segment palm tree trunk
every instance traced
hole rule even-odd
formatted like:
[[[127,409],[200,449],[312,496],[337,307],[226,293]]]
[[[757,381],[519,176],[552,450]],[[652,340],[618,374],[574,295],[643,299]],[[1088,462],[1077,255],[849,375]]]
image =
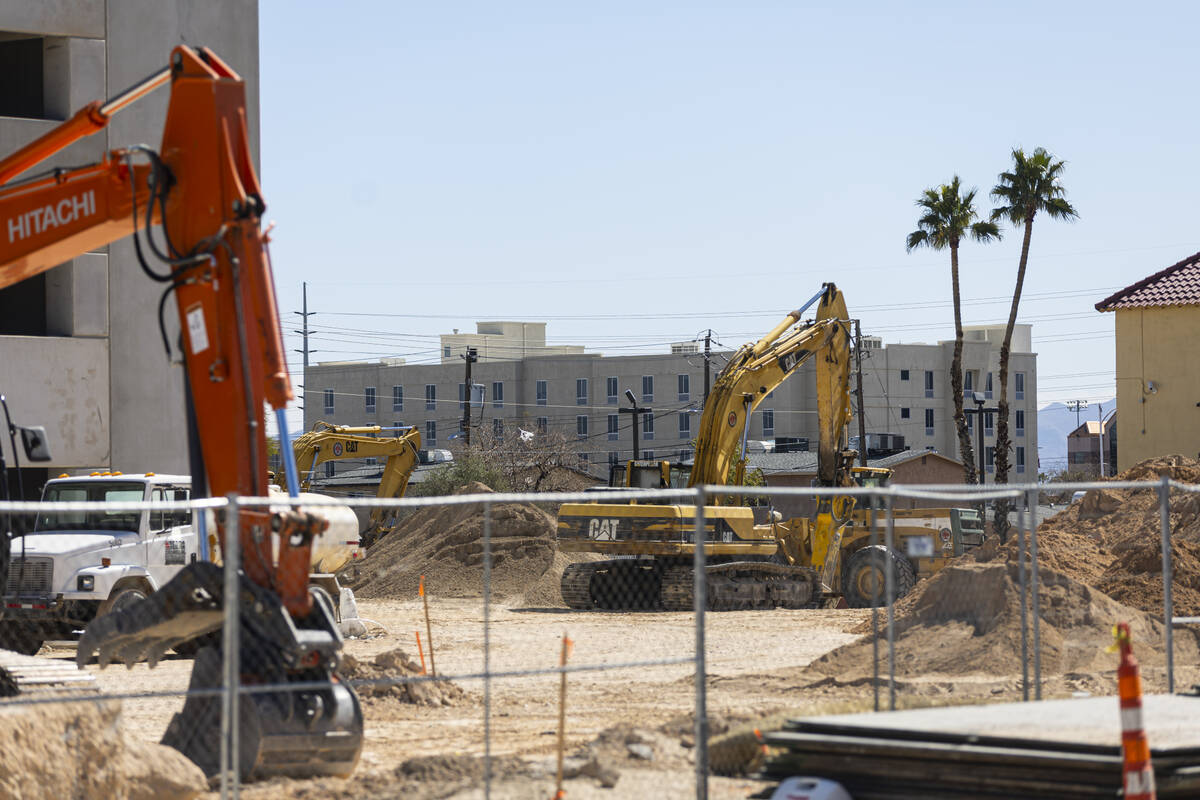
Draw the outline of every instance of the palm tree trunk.
[[[1012,334],[1017,316],[1027,265],[1034,215],[1031,211],[1025,218],[1023,241],[1015,289],[999,358],[999,394],[995,452],[996,483],[1007,483],[1009,470],[1008,451],[1010,447],[1009,432],[1008,376]],[[998,500],[995,504],[994,528],[1003,541],[1006,537],[1009,525],[1008,514],[1009,507],[1007,500]]]
[[[963,465],[964,483],[969,484],[976,483],[974,454],[963,408],[963,375],[962,364],[963,334],[961,316],[961,306],[957,243],[951,243],[952,292],[955,328],[955,340],[951,370],[951,384],[954,401],[954,419],[957,431],[960,454]]]

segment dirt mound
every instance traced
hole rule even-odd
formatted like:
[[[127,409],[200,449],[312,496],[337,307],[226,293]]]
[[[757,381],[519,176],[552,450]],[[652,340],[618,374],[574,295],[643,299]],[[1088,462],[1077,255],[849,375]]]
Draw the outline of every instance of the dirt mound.
[[[401,649],[397,648],[377,655],[369,662],[362,661],[348,654],[344,655],[340,672],[342,677],[353,684],[360,697],[365,700],[376,698],[394,700],[404,703],[434,707],[459,705],[468,697],[460,687],[447,680],[433,680],[404,683],[394,683],[382,682],[391,679],[418,677],[422,675],[421,667]]]
[[[932,673],[953,675],[1014,673],[1020,671],[1020,611],[1016,564],[1006,561],[954,564],[922,583],[895,608],[896,674],[902,677],[923,677]],[[1112,642],[1111,627],[1117,621],[1129,622],[1142,664],[1163,664],[1163,629],[1161,623],[1134,609],[1124,606],[1097,590],[1062,573],[1043,567],[1040,571],[1041,662],[1044,674],[1099,671],[1115,669],[1115,660],[1104,649]],[[833,651],[810,665],[813,671],[846,679],[871,674],[872,646],[869,637]],[[1192,637],[1178,637],[1176,659],[1195,658],[1197,648]]]
[[[119,703],[79,702],[0,707],[0,798],[39,798],[102,797],[123,800],[188,800],[207,790],[207,781],[199,768],[179,752],[167,746],[143,742],[124,733]]]
[[[1161,533],[1158,494],[1154,486],[1143,489],[1098,489],[1087,492],[1083,499],[1042,524],[1039,529],[1039,562],[1097,588],[1121,602],[1152,614],[1162,615]],[[1200,494],[1171,490],[1169,520],[1171,530],[1174,607],[1176,614],[1200,616]],[[1200,483],[1200,461],[1175,455],[1143,461],[1115,477],[1113,481],[1154,481],[1164,474],[1180,482]],[[1008,559],[1015,558],[1015,541],[1010,541],[1006,548]]]
[[[484,509],[482,503],[422,508],[407,518],[400,527],[371,547],[357,567],[358,579],[350,581],[355,593],[364,598],[409,598],[416,597],[420,576],[425,574],[427,587],[437,595],[455,597],[480,597],[483,592],[483,543]],[[492,593],[496,599],[521,595],[530,590],[555,565],[555,521],[548,513],[530,504],[499,503],[491,506]],[[457,494],[484,494],[492,491],[481,483],[472,483]]]

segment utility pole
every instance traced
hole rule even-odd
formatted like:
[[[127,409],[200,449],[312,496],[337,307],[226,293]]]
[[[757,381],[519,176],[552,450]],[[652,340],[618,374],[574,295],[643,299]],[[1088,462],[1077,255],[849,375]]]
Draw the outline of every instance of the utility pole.
[[[1101,477],[1105,477],[1104,450],[1104,421],[1102,409],[1102,404],[1097,404],[1098,417],[1099,423],[1098,432],[1099,474]]]
[[[706,404],[707,402],[710,390],[710,369],[711,347],[711,340],[712,332],[709,328],[705,334],[704,365],[704,400]]]
[[[309,352],[316,352],[309,349],[308,342],[309,333],[308,322],[308,317],[317,312],[309,312],[307,306],[307,282],[302,282],[302,312],[293,312],[303,317],[302,330],[293,331],[303,336],[303,349],[294,351],[301,353],[303,357],[303,381],[300,407],[302,411],[306,410],[308,385],[307,372],[309,365]]]
[[[652,413],[652,409],[645,407],[638,407],[635,395],[631,390],[625,389],[625,395],[631,404],[631,408],[618,408],[619,413],[627,413],[632,415],[633,425],[633,458],[635,461],[640,459],[638,428],[640,421],[640,415],[644,413]]]
[[[472,364],[477,361],[477,350],[473,347],[466,347],[466,354],[460,357],[464,358],[465,362],[464,405],[462,425],[466,447],[470,446],[471,395],[472,389]]]
[[[862,363],[862,341],[860,319],[854,319],[855,331],[856,388],[858,412],[859,446],[859,457],[861,466],[866,467],[868,462],[866,429],[865,424],[865,410],[863,388]]]
[[[1080,422],[1080,410],[1088,408],[1088,401],[1084,400],[1070,400],[1065,403],[1067,409],[1076,412],[1077,422],[1077,429],[1081,423]]]

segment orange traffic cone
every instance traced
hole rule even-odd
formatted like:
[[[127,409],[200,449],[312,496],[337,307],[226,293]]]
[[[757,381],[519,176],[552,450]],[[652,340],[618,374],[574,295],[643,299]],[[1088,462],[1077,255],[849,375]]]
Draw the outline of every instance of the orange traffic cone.
[[[1127,623],[1118,623],[1113,630],[1115,642],[1112,649],[1119,650],[1118,684],[1122,735],[1124,800],[1156,800],[1155,782],[1148,741],[1143,727],[1142,706],[1142,690],[1139,665],[1132,652],[1130,631]]]

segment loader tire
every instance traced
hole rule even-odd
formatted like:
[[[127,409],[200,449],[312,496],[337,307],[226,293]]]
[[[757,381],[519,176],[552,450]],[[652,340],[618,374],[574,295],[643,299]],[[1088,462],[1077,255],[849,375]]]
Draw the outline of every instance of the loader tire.
[[[916,574],[911,561],[894,549],[879,545],[865,547],[853,553],[847,561],[842,574],[842,591],[847,604],[853,608],[870,608],[877,592],[880,605],[886,605],[908,594],[916,584]],[[893,590],[890,602],[886,592],[886,573],[890,564],[893,571]]]

